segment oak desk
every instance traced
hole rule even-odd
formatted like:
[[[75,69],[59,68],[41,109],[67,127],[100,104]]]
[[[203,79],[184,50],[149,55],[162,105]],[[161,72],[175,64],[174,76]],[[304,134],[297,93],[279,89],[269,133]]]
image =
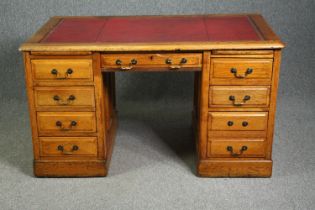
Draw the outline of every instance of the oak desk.
[[[111,158],[117,124],[115,97],[115,71],[195,71],[195,91],[193,117],[197,155],[197,174],[201,176],[216,177],[270,177],[272,170],[272,147],[281,50],[284,45],[259,14],[245,15],[166,16],[100,17],[53,17],[36,33],[19,48],[24,55],[27,90],[31,120],[34,157],[34,172],[36,176],[52,177],[93,176],[106,176]]]

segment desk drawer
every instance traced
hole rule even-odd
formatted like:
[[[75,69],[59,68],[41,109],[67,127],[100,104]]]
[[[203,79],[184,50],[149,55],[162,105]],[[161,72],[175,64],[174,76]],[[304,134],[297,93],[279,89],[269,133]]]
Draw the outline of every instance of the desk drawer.
[[[31,60],[32,72],[34,80],[50,80],[48,81],[54,80],[58,81],[71,80],[78,80],[89,81],[93,80],[92,60],[88,59],[35,59]]]
[[[83,133],[92,132],[96,132],[96,121],[94,112],[37,112],[37,119],[39,134],[49,133],[60,134],[58,135],[67,134],[79,133],[85,132]]]
[[[42,110],[57,109],[64,109],[68,108],[70,110],[77,109],[81,108],[94,109],[95,106],[94,87],[35,87],[34,94],[35,92],[35,104],[38,111]]]
[[[261,138],[239,139],[235,138],[235,139],[231,138],[229,139],[212,139],[208,143],[208,157],[224,157],[228,158],[249,157],[264,157],[265,155],[265,139]]]
[[[243,59],[221,58],[213,58],[211,62],[211,67],[210,80],[211,84],[218,85],[224,84],[231,85],[270,85],[272,76],[273,59]]]
[[[231,131],[263,131],[267,129],[268,113],[266,112],[211,112],[209,113],[208,122],[208,129],[212,131],[214,130]]]
[[[211,86],[209,93],[209,106],[212,107],[269,107],[269,102],[270,86]]]
[[[95,137],[42,137],[38,140],[40,140],[40,154],[42,157],[57,156],[96,156],[97,154],[97,138]]]
[[[154,54],[148,53],[150,54],[103,54],[101,58],[102,68],[109,70],[140,70],[142,69],[146,71],[152,71],[155,69],[162,70],[160,69],[173,70],[178,70],[185,69],[183,70],[201,68],[202,64],[202,54],[200,53],[152,53]],[[149,69],[143,69],[147,67]]]

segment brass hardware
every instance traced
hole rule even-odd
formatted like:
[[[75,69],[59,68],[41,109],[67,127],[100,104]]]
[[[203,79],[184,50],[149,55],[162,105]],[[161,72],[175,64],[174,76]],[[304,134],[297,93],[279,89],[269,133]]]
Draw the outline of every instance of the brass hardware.
[[[186,58],[182,58],[180,62],[182,64],[183,64],[187,63],[187,59]]]
[[[245,73],[245,75],[251,74],[253,71],[253,69],[252,68],[248,68]]]
[[[169,66],[169,69],[173,70],[180,69],[182,67],[179,65],[175,66]]]
[[[174,70],[179,69],[183,66],[178,65],[176,66],[169,66],[169,69]]]
[[[136,59],[132,59],[131,62],[132,65],[136,65],[137,64],[137,60]]]
[[[227,151],[229,151],[233,157],[236,157],[242,155],[244,151],[245,151],[249,148],[246,146],[242,146],[240,150],[239,149],[239,153],[234,153],[233,151],[233,147],[231,146],[227,146]]]
[[[233,126],[234,122],[233,124],[233,121],[228,121],[227,124],[229,126]]]
[[[245,101],[250,100],[250,96],[249,95],[245,95],[243,99]]]
[[[53,100],[58,101],[60,100],[60,97],[58,95],[54,95],[56,96],[53,96]]]
[[[74,126],[78,125],[77,124],[77,122],[75,121],[71,121],[71,127]]]
[[[51,70],[51,74],[55,75],[56,79],[67,79],[69,75],[71,75],[73,72],[74,71],[70,68],[68,69],[67,70],[64,77],[62,77],[58,76],[59,73],[57,69],[53,69]]]
[[[233,73],[236,78],[243,78],[248,77],[246,76],[250,74],[254,71],[253,70],[252,68],[247,68],[247,69],[244,74],[245,75],[240,75],[237,73],[237,69],[235,68],[231,68],[230,72]]]
[[[168,57],[165,61],[166,64],[172,64],[172,60],[169,58]]]
[[[57,148],[58,151],[60,151],[64,154],[68,155],[73,154],[74,151],[78,151],[79,149],[80,148],[76,145],[73,145],[71,149],[72,150],[67,151],[67,149],[66,151],[63,145],[58,145]]]
[[[56,121],[56,126],[61,127],[62,126],[62,122],[60,121]]]
[[[229,95],[229,100],[232,101],[234,106],[239,106],[243,105],[249,100],[250,100],[251,97],[249,95],[245,95],[242,102],[240,103],[236,103],[235,100],[236,102],[235,96],[231,95],[230,97]]]
[[[75,100],[75,96],[74,95],[70,95],[68,98],[68,100],[72,101]]]
[[[132,66],[121,66],[120,69],[123,70],[130,70],[134,67]]]
[[[183,64],[187,63],[187,59],[186,58],[182,58],[179,65],[172,65],[172,63],[173,63],[171,58],[167,58],[165,61],[165,63],[169,65],[169,69],[176,70],[174,69],[179,69],[181,68]]]
[[[52,69],[51,72],[51,74],[57,75],[58,74],[58,70],[56,69]]]
[[[122,61],[118,59],[116,61],[116,65],[121,65],[122,63]]]
[[[53,100],[58,101],[56,102],[60,105],[68,105],[73,101],[77,98],[73,95],[70,95],[67,99],[66,101],[61,99],[58,95],[54,95],[53,98]]]
[[[62,122],[60,121],[56,121],[55,125],[61,129],[59,130],[66,131],[71,130],[73,127],[77,125],[77,122],[75,121],[71,121],[69,126],[68,127],[64,127]]]
[[[137,64],[137,60],[133,58],[130,62],[128,66],[122,66],[122,61],[119,59],[116,60],[116,65],[119,65],[121,70],[131,70],[134,66],[135,65]]]
[[[247,127],[248,126],[248,122],[247,121],[243,121],[242,124],[243,127]]]
[[[74,71],[70,68],[67,70],[67,74],[72,74],[73,72]]]
[[[80,148],[76,145],[75,145],[72,147],[73,151],[76,151]]]

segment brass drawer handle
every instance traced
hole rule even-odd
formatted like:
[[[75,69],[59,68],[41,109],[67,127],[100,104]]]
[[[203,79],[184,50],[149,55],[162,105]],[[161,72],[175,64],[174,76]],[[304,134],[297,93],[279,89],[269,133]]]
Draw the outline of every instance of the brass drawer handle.
[[[57,148],[57,150],[62,152],[62,153],[66,155],[69,155],[74,154],[72,153],[79,150],[79,148],[77,145],[73,145],[71,149],[69,151],[65,150],[64,146],[62,145],[58,145]]]
[[[187,59],[186,58],[182,58],[179,65],[172,65],[173,62],[171,58],[167,58],[165,61],[165,63],[169,65],[169,69],[174,70],[179,69],[183,66],[182,65],[187,63]]]
[[[247,75],[251,74],[253,71],[253,69],[251,68],[247,68],[247,69],[244,74],[245,75],[240,75],[237,73],[237,69],[235,68],[231,68],[230,72],[233,73],[236,78],[242,78],[240,79],[247,77]]]
[[[247,127],[249,123],[247,121],[243,121],[242,124],[243,127]],[[234,124],[234,122],[232,121],[228,121],[227,124],[229,126],[233,126]]]
[[[129,64],[128,66],[122,66],[122,61],[119,59],[116,60],[116,65],[119,65],[120,70],[130,70],[137,64],[137,60],[136,59],[132,59]]]
[[[55,78],[58,79],[67,79],[69,76],[70,75],[74,72],[73,71],[70,67],[69,70],[68,68],[65,74],[62,78],[62,76],[59,76],[59,73],[57,69],[53,69],[51,70],[51,74],[55,75]]]
[[[248,147],[246,146],[242,146],[240,150],[239,149],[239,153],[234,153],[233,151],[233,147],[231,146],[227,146],[227,151],[229,151],[233,157],[236,157],[242,155],[244,151],[248,150]]]
[[[77,122],[75,121],[71,121],[69,126],[67,127],[65,127],[61,121],[56,121],[55,125],[60,128],[60,130],[64,131],[68,131],[72,129],[73,127],[77,126]]]
[[[68,105],[73,102],[76,98],[74,95],[70,95],[67,99],[68,100],[65,100],[61,99],[61,97],[57,95],[54,95],[53,98],[54,102],[55,101],[60,105]]]
[[[252,98],[248,95],[245,95],[242,102],[240,103],[236,103],[236,99],[235,96],[231,95],[230,97],[229,95],[229,100],[232,101],[234,106],[239,106],[244,105],[247,101],[251,99]]]

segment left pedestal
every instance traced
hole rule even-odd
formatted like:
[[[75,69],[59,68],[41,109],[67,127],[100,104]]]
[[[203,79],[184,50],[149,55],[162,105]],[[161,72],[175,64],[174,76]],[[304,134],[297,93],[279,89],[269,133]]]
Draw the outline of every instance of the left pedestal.
[[[27,90],[33,143],[34,161],[34,175],[41,177],[72,177],[103,176],[107,175],[117,123],[115,107],[114,84],[114,73],[107,73],[102,75],[100,67],[100,53],[83,52],[75,55],[63,53],[58,53],[24,52],[26,86]]]

